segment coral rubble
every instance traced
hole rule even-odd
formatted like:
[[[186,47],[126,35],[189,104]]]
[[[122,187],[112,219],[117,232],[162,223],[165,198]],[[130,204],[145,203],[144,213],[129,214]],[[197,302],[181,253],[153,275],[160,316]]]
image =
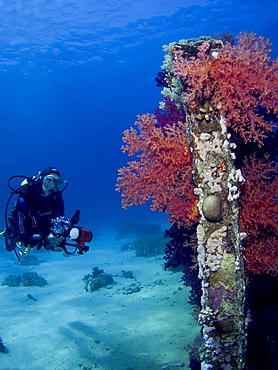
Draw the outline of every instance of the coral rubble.
[[[83,281],[85,286],[84,288],[85,292],[92,292],[104,287],[111,285],[115,282],[112,276],[104,272],[104,270],[98,268],[98,267],[94,267],[96,268],[93,268],[92,274],[86,274],[82,280]]]
[[[8,350],[4,343],[2,338],[0,336],[0,353],[8,353]]]
[[[2,286],[17,287],[21,285],[26,286],[37,286],[42,287],[48,284],[46,280],[35,272],[26,272],[21,275],[10,275],[5,278],[1,284]]]

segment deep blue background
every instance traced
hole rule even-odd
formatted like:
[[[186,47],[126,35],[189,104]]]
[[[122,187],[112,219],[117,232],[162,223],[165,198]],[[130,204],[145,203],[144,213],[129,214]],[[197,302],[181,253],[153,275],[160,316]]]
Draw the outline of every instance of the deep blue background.
[[[3,211],[3,217],[0,221],[0,226],[4,228],[4,206],[9,193],[6,183],[8,177],[15,174],[32,175],[47,166],[56,166],[70,183],[64,194],[66,204],[67,216],[70,217],[77,207],[81,209],[82,226],[99,232],[116,229],[126,218],[135,222],[163,222],[167,216],[153,213],[146,207],[137,207],[124,212],[121,208],[121,196],[114,191],[117,175],[117,169],[125,164],[129,158],[120,151],[123,130],[132,126],[137,114],[152,113],[161,99],[160,89],[156,87],[155,78],[163,61],[162,45],[181,39],[216,34],[220,35],[222,31],[237,35],[240,31],[253,32],[271,39],[273,43],[273,57],[278,56],[278,2],[273,0],[199,1],[162,1],[156,0],[120,1],[91,1],[79,0],[74,2],[63,0],[57,2],[24,0],[0,4],[0,108],[1,136],[0,207]]]

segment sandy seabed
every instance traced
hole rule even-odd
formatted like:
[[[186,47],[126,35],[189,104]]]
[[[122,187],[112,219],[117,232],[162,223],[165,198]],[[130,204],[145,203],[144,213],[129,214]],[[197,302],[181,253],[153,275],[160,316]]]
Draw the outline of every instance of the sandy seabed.
[[[191,314],[193,307],[187,303],[189,295],[189,288],[184,286],[180,280],[183,273],[163,271],[163,256],[149,257],[136,257],[133,250],[121,252],[120,247],[132,239],[127,239],[115,241],[112,237],[97,238],[91,243],[89,252],[82,256],[76,254],[68,257],[63,253],[48,252],[35,254],[40,262],[37,266],[23,266],[15,264],[13,255],[1,250],[0,263],[0,283],[10,274],[15,275],[35,271],[49,282],[45,287],[14,287],[0,286],[1,301],[0,336],[8,349],[8,353],[0,353],[0,370],[20,370],[24,369],[45,370],[87,370],[91,369],[108,370],[166,370],[179,368],[188,369],[189,358],[186,348],[200,332],[200,327]],[[114,277],[115,283],[112,287],[100,289],[92,293],[84,292],[83,276],[91,273],[93,267],[98,267]],[[124,294],[132,283],[142,288],[138,293]],[[132,271],[135,279],[122,277],[122,270]],[[30,300],[26,294],[31,294],[36,300]]]

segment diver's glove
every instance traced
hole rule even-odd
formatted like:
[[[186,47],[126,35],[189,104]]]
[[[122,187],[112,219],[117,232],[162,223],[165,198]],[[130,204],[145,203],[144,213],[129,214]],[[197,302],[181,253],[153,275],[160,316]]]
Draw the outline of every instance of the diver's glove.
[[[47,236],[47,241],[51,246],[52,247],[57,247],[64,241],[64,237],[60,235],[55,235],[51,233]]]

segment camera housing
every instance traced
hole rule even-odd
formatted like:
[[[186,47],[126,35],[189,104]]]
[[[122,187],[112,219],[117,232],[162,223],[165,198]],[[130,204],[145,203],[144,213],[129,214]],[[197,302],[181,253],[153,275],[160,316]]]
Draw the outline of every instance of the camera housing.
[[[74,244],[66,243],[64,244],[78,248],[78,254],[83,254],[89,250],[89,247],[84,244],[89,242],[93,239],[93,234],[90,230],[84,229],[81,227],[73,226],[70,220],[64,217],[65,216],[61,216],[51,220],[52,225],[51,232],[55,235],[59,235],[70,239],[76,243]]]

